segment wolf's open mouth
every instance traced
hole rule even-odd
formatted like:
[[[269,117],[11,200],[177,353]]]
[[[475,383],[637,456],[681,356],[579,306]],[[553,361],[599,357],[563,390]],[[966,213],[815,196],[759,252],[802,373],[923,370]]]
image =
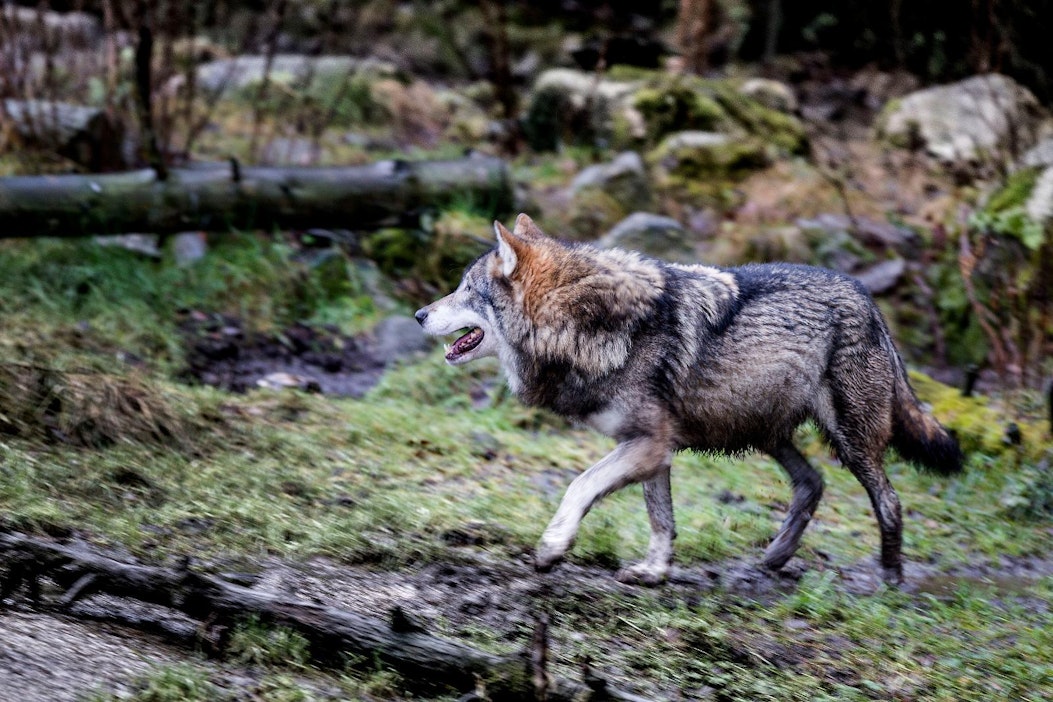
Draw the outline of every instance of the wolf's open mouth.
[[[478,327],[474,327],[465,334],[460,337],[449,347],[445,356],[446,360],[454,360],[459,357],[478,346],[483,339],[484,333],[482,329]]]

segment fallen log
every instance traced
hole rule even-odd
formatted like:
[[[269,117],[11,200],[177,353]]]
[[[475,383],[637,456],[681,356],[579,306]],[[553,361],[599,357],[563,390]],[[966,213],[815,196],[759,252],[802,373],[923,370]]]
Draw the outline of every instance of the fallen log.
[[[459,202],[471,203],[495,217],[509,213],[514,205],[511,179],[506,162],[496,158],[473,156],[458,160],[409,162],[389,161],[355,167],[241,167],[236,161],[169,170],[163,181],[151,170],[99,175],[22,176],[0,178],[0,238],[51,236],[65,237],[136,232],[164,234],[191,230],[347,228],[368,229],[407,223],[425,210]]]
[[[613,687],[586,666],[583,671],[584,683],[551,678],[547,671],[547,621],[541,619],[530,650],[501,656],[426,633],[397,607],[388,621],[307,601],[265,593],[192,570],[184,563],[180,568],[151,566],[117,560],[82,542],[62,543],[15,533],[0,533],[0,563],[6,571],[0,579],[0,602],[23,588],[38,602],[42,595],[40,579],[46,576],[64,591],[54,604],[66,611],[79,600],[98,592],[128,598],[177,610],[211,627],[228,626],[253,615],[263,622],[292,629],[308,639],[313,662],[343,667],[350,660],[378,661],[400,672],[408,683],[423,690],[450,689],[467,693],[482,687],[488,699],[570,701],[622,700],[640,702],[644,699]]]

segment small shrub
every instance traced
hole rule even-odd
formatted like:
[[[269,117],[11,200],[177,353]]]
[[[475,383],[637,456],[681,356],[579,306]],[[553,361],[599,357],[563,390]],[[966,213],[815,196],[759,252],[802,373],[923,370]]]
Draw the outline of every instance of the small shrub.
[[[1053,471],[1047,458],[1033,467],[1025,468],[1017,474],[1010,477],[1001,498],[1001,503],[1007,516],[1020,520],[1044,520],[1053,518]]]
[[[111,696],[96,698],[101,702],[111,702],[119,699],[128,702],[215,702],[228,698],[217,687],[210,682],[206,671],[193,665],[183,663],[162,667],[144,677],[131,697],[121,697]]]
[[[309,643],[303,635],[285,627],[265,625],[254,615],[237,627],[231,636],[227,652],[237,663],[268,666],[303,667],[309,661]]]

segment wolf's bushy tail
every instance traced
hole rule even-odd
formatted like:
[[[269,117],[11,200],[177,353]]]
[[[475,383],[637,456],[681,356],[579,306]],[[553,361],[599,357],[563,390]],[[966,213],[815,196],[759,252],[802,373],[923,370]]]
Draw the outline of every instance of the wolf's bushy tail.
[[[893,430],[892,445],[903,458],[919,466],[941,475],[950,475],[960,472],[963,467],[964,458],[957,439],[928,412],[923,407],[909,384],[905,370],[900,362],[895,385],[893,416]]]

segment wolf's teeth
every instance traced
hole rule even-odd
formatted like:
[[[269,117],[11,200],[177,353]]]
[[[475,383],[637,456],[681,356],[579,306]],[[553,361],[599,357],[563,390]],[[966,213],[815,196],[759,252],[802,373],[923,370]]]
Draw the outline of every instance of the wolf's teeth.
[[[451,344],[445,343],[444,342],[443,347],[445,352],[449,352],[451,348]]]

